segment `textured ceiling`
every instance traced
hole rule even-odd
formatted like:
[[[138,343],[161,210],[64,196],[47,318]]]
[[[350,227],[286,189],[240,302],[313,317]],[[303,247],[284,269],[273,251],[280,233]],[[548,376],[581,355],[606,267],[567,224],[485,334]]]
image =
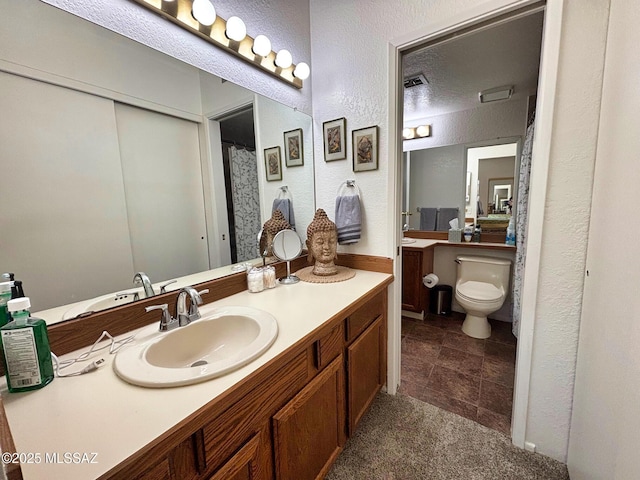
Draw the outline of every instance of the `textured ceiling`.
[[[513,99],[521,98],[536,93],[544,13],[540,12],[436,45],[413,51],[403,56],[403,78],[422,73],[427,79],[428,84],[404,89],[404,120],[407,121],[479,107],[478,93],[483,90],[508,85],[515,85]]]

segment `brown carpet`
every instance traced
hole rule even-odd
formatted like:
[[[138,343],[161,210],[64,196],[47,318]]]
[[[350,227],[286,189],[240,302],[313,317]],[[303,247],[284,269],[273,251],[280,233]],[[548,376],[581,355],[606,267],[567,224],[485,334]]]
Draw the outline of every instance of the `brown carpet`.
[[[547,457],[515,448],[507,436],[467,419],[434,406],[401,394],[393,396],[381,393],[377,397],[368,413],[364,416],[354,436],[350,439],[326,478],[330,480],[362,479],[371,480],[411,480],[415,479],[456,480],[506,479],[511,480],[567,480],[569,476],[565,465]]]

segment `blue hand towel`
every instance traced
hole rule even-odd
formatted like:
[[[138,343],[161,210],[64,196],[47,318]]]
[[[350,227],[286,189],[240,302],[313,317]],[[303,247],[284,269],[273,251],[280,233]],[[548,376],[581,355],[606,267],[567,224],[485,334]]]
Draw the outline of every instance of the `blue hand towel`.
[[[361,212],[360,199],[358,195],[351,195],[347,196],[338,196],[336,199],[335,215],[336,221],[338,243],[342,245],[357,243],[361,235]]]
[[[455,218],[458,218],[458,213],[459,209],[457,207],[453,208],[445,208],[441,207],[439,210],[436,231],[448,231],[450,228],[449,221]]]
[[[420,208],[420,230],[432,231],[436,231],[436,224],[437,208]]]
[[[273,204],[272,213],[277,210],[281,211],[285,219],[291,226],[294,231],[295,229],[295,221],[294,212],[291,200],[287,198],[275,198]]]

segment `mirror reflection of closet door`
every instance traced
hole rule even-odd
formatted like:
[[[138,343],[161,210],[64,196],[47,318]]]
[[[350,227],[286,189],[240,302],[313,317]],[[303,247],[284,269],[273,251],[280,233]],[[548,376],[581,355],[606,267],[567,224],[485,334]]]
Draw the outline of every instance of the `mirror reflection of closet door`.
[[[198,131],[198,125],[192,122],[130,106],[116,103],[115,108],[128,218],[135,271],[145,271],[154,282],[190,274],[209,269],[209,264]]]

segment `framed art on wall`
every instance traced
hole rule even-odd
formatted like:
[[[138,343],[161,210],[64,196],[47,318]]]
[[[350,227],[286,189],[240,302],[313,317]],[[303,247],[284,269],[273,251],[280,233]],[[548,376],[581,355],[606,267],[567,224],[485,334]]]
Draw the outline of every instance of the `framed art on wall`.
[[[356,172],[374,170],[378,169],[378,126],[373,126],[361,129],[352,131],[353,153],[353,171]]]
[[[285,162],[287,167],[301,166],[304,164],[303,151],[303,136],[302,129],[296,129],[284,133],[284,140]]]
[[[266,177],[267,181],[273,181],[282,180],[282,176],[281,155],[279,146],[275,146],[264,150],[265,165],[266,171]]]
[[[324,143],[325,161],[327,162],[337,160],[346,159],[346,120],[344,117],[323,123],[323,135]]]

